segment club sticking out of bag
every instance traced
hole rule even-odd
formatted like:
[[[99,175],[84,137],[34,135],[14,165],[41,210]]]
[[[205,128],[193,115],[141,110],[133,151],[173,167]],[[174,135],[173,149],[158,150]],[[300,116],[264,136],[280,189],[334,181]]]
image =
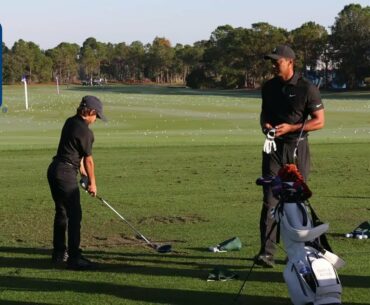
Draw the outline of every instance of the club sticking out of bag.
[[[172,246],[169,244],[160,245],[152,243],[149,239],[148,239],[141,233],[128,221],[118,212],[103,198],[99,196],[95,197],[99,200],[112,210],[115,214],[119,216],[119,218],[125,222],[138,236],[145,241],[148,245],[159,253],[168,253],[172,251]],[[83,177],[80,181],[80,184],[85,191],[87,188],[86,178]]]

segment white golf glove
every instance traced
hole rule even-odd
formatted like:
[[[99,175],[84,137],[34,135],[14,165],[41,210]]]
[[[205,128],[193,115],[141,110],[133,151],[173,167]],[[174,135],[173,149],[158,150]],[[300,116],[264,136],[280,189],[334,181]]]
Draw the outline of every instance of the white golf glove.
[[[270,130],[269,130],[266,135],[266,139],[264,143],[263,151],[268,154],[269,154],[273,151],[276,151],[276,144],[274,140],[275,136],[275,130],[274,128]]]

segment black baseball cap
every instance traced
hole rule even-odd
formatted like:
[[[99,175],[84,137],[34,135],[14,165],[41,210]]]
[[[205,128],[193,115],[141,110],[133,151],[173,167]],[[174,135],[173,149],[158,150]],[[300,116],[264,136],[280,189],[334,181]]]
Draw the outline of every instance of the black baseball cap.
[[[295,54],[293,50],[287,45],[280,45],[275,48],[274,49],[271,53],[264,56],[264,59],[270,59],[277,60],[281,58],[284,58],[295,59]]]
[[[103,115],[103,106],[101,102],[97,97],[93,96],[84,96],[81,101],[80,106],[80,107],[84,107],[95,110],[98,118],[105,122],[107,122],[107,118]]]

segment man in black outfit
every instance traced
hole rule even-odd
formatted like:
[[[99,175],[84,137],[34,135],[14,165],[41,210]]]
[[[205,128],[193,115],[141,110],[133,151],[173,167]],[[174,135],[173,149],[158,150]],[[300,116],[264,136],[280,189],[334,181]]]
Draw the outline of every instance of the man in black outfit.
[[[279,169],[284,165],[290,163],[295,163],[306,181],[310,168],[310,155],[307,137],[309,132],[323,128],[324,124],[324,109],[318,89],[294,70],[295,53],[288,45],[278,45],[271,54],[266,55],[265,59],[271,60],[274,69],[275,77],[265,83],[262,88],[262,108],[260,118],[261,128],[267,137],[262,158],[262,174],[265,178],[277,175]],[[261,248],[255,259],[256,264],[272,268],[274,264],[274,255],[276,251],[276,228],[272,230],[274,222],[271,213],[278,201],[273,197],[270,186],[263,186],[263,203],[260,220],[260,234]]]
[[[89,129],[89,125],[93,123],[99,118],[105,121],[102,104],[100,100],[92,95],[83,97],[75,115],[67,119],[63,127],[57,152],[48,168],[47,176],[52,196],[55,203],[55,212],[53,238],[53,248],[52,261],[57,264],[67,262],[67,268],[79,270],[92,268],[92,263],[82,256],[80,248],[80,233],[82,214],[80,200],[80,193],[77,178],[78,171],[82,177],[88,177],[88,182],[87,191],[92,196],[96,196],[97,192],[94,169],[94,163],[92,155],[92,147],[94,140],[93,132]],[[66,245],[66,231],[68,227],[68,251]]]

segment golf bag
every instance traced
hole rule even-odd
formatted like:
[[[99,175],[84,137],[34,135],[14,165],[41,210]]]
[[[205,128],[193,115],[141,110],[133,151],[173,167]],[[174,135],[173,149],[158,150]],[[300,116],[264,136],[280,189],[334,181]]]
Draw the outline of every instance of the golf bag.
[[[270,184],[273,194],[279,201],[273,215],[279,227],[280,233],[288,258],[288,262],[283,274],[286,283],[288,287],[289,294],[294,305],[324,305],[341,304],[341,297],[342,287],[339,279],[336,270],[344,265],[344,261],[337,256],[322,247],[322,242],[324,234],[329,228],[328,224],[322,224],[316,225],[313,221],[312,212],[308,211],[310,207],[307,200],[312,194],[295,165],[290,164],[283,167],[279,172],[277,176],[270,179],[260,178],[257,180],[257,184],[262,185]],[[330,247],[326,242],[327,248]]]

